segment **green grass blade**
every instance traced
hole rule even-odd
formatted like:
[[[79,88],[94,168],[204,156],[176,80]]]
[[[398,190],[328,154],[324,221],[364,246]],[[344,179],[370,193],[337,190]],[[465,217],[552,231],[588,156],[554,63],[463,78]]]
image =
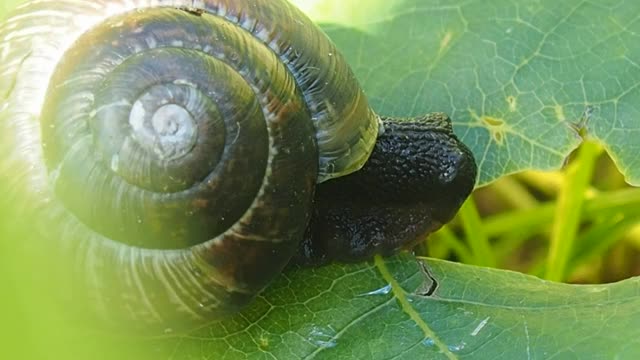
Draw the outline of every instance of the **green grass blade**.
[[[566,275],[567,265],[571,257],[571,253],[582,215],[582,210],[585,199],[584,194],[589,186],[597,157],[600,153],[600,148],[597,144],[590,142],[585,142],[579,149],[576,161],[569,165],[566,173],[564,182],[559,193],[551,234],[548,262],[545,275],[546,280],[563,281]]]
[[[459,214],[471,251],[474,260],[472,264],[481,266],[494,267],[496,266],[496,261],[489,243],[488,237],[485,232],[473,197],[469,197],[465,202],[460,209]]]

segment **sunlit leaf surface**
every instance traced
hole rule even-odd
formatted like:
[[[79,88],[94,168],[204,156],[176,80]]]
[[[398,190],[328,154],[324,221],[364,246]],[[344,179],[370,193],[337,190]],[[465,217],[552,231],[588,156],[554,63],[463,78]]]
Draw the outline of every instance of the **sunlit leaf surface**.
[[[28,277],[33,267],[13,254],[10,244],[0,243],[2,253],[3,295],[1,302],[3,349],[12,358],[259,359],[390,359],[443,358],[504,359],[603,358],[634,359],[640,356],[640,288],[638,278],[608,285],[576,286],[545,282],[513,272],[480,268],[429,259],[425,269],[409,255],[364,264],[287,270],[246,312],[187,334],[175,334],[169,328],[161,339],[116,338],[78,331],[50,308],[46,295],[31,288]],[[640,3],[628,1],[443,1],[413,0],[367,1],[297,0],[335,41],[353,67],[375,109],[383,115],[412,116],[431,111],[445,111],[454,119],[456,131],[476,153],[482,185],[506,174],[525,169],[553,169],[561,166],[570,152],[581,142],[577,129],[583,126],[588,136],[602,141],[631,183],[640,184],[639,143],[634,135],[640,130],[639,103]],[[0,3],[1,12],[19,1]]]

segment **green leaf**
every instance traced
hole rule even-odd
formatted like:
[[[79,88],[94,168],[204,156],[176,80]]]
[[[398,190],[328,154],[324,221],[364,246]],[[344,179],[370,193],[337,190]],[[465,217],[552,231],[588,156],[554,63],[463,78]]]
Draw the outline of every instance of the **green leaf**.
[[[411,116],[431,111],[448,112],[454,121],[456,131],[472,149],[480,166],[479,184],[485,184],[504,175],[527,169],[558,169],[581,141],[574,127],[584,125],[588,137],[602,142],[631,184],[640,185],[640,169],[637,156],[640,144],[632,135],[640,130],[640,74],[638,38],[640,3],[618,1],[535,1],[521,2],[504,0],[482,1],[389,0],[381,13],[367,2],[353,0],[343,2],[352,5],[359,2],[361,12],[372,16],[369,25],[359,21],[356,29],[348,27],[338,16],[332,26],[326,10],[317,17],[352,65],[375,109],[381,114]]]
[[[170,334],[160,339],[116,338],[83,334],[71,339],[56,338],[59,355],[49,352],[49,358],[77,358],[194,359],[413,359],[420,358],[465,359],[553,359],[578,358],[635,359],[640,353],[640,279],[631,279],[608,285],[569,285],[545,281],[517,273],[430,259],[421,262],[406,253],[395,257],[351,266],[330,266],[312,270],[293,269],[282,276],[245,312],[228,320],[211,324],[187,335]],[[434,278],[437,284],[433,293],[427,294],[434,286]]]
[[[0,306],[7,334],[0,333],[12,358],[80,358],[191,359],[294,358],[472,358],[476,359],[565,358],[608,358],[633,359],[640,356],[640,278],[607,285],[569,285],[550,282],[512,272],[477,267],[430,259],[427,268],[439,286],[431,296],[423,295],[432,280],[411,256],[403,255],[384,261],[309,269],[289,269],[247,310],[231,319],[211,324],[185,336],[168,331],[161,339],[115,338],[111,335],[78,333],[69,322],[51,314],[53,306],[24,279],[37,267],[25,266],[9,247],[3,249],[0,270],[10,281],[3,281],[3,293],[16,295],[2,298]],[[575,127],[585,125],[586,136],[602,142],[631,183],[640,185],[640,168],[637,164],[638,143],[632,135],[640,129],[638,104],[639,90],[638,42],[640,3],[616,1],[454,1],[434,0],[342,1],[322,0],[305,8],[325,29],[353,67],[375,109],[383,115],[408,116],[433,111],[446,111],[454,119],[455,129],[476,155],[480,169],[479,185],[524,169],[557,169],[582,140]],[[5,1],[0,12],[10,7]]]
[[[349,358],[363,359],[470,358],[478,359],[631,358],[640,354],[640,278],[609,285],[568,285],[549,282],[516,273],[429,259],[425,261],[427,272],[412,256],[404,254],[393,258],[348,267],[332,266],[310,271],[293,270],[278,280],[250,311],[223,326],[210,326],[177,342],[173,353],[175,359],[195,359],[210,354],[236,353],[237,358],[305,358],[326,359]],[[433,278],[438,284],[434,293],[429,296],[422,295],[433,285]]]

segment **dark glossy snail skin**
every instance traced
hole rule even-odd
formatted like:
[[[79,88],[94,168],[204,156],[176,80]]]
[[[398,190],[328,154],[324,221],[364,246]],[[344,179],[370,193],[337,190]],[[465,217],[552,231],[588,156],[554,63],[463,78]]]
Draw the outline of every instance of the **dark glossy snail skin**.
[[[406,120],[381,118],[373,112],[346,62],[322,32],[298,10],[284,0],[129,1],[121,0],[33,1],[0,26],[0,187],[4,234],[20,234],[20,243],[45,255],[45,267],[66,305],[107,323],[133,328],[185,329],[219,319],[242,309],[291,261],[309,264],[368,259],[374,253],[390,254],[438,228],[452,217],[474,186],[476,168],[470,152],[452,133],[450,121],[440,113]]]
[[[361,170],[352,174],[325,182],[318,186],[315,197],[312,217],[294,262],[303,265],[318,265],[333,261],[349,262],[364,261],[376,254],[390,255],[402,249],[408,249],[451,220],[474,188],[477,169],[472,153],[453,133],[451,121],[444,113],[430,113],[423,117],[402,119],[383,117],[384,134],[380,134],[369,160]]]

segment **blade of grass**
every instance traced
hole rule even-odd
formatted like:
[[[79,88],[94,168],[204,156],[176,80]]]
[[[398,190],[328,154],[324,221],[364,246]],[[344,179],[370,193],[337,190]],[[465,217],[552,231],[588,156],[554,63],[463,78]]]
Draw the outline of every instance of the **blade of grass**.
[[[535,230],[542,228],[546,224],[550,223],[554,213],[554,203],[544,203],[534,209],[518,210],[506,213],[501,213],[485,218],[483,223],[485,234],[490,238],[502,236],[508,233]]]
[[[523,246],[523,244],[533,236],[537,230],[533,229],[530,231],[516,231],[509,233],[498,239],[493,244],[494,253],[497,260],[498,266],[502,268],[502,264],[507,263],[513,256],[515,252]]]
[[[638,249],[640,249],[640,223],[632,227],[626,237],[627,242],[631,244]]]
[[[568,166],[563,183],[559,192],[558,196],[550,239],[550,246],[545,275],[546,279],[554,281],[564,281],[566,274],[567,268],[582,215],[582,210],[585,199],[585,193],[589,186],[597,158],[602,148],[597,144],[586,140],[580,147],[576,159]]]
[[[496,261],[491,249],[488,238],[485,232],[473,197],[471,195],[462,206],[458,214],[467,239],[470,247],[473,261],[469,264],[488,267],[496,267]]]
[[[466,263],[468,264],[473,262],[473,257],[471,253],[467,247],[454,233],[449,226],[445,226],[431,236],[434,237],[429,241],[436,241],[442,244],[455,254],[462,263]],[[435,257],[439,257],[435,254],[430,254]]]
[[[535,189],[550,197],[555,197],[562,185],[563,177],[563,173],[559,171],[539,171],[529,170],[521,173],[517,175],[518,179]],[[597,189],[591,186],[590,185],[586,191],[586,197],[592,197],[598,193]]]
[[[601,255],[613,246],[634,226],[640,222],[640,215],[632,216],[622,216],[621,216],[593,227],[580,236],[579,241],[581,245],[576,251],[571,260],[569,266],[569,274],[577,267]]]
[[[519,210],[507,213],[503,213],[491,216],[484,219],[483,228],[487,236],[492,238],[516,231],[524,231],[529,228],[540,228],[552,222],[556,205],[552,203],[545,203],[533,209]],[[588,199],[584,202],[583,215],[583,219],[590,219],[596,216],[612,216],[620,212],[627,213],[635,213],[640,205],[640,189],[631,188],[602,193],[600,193],[596,198]]]
[[[491,188],[493,195],[497,196],[500,198],[511,207],[515,209],[527,209],[536,207],[539,203],[526,188],[512,177],[505,177],[496,181],[496,183]]]

